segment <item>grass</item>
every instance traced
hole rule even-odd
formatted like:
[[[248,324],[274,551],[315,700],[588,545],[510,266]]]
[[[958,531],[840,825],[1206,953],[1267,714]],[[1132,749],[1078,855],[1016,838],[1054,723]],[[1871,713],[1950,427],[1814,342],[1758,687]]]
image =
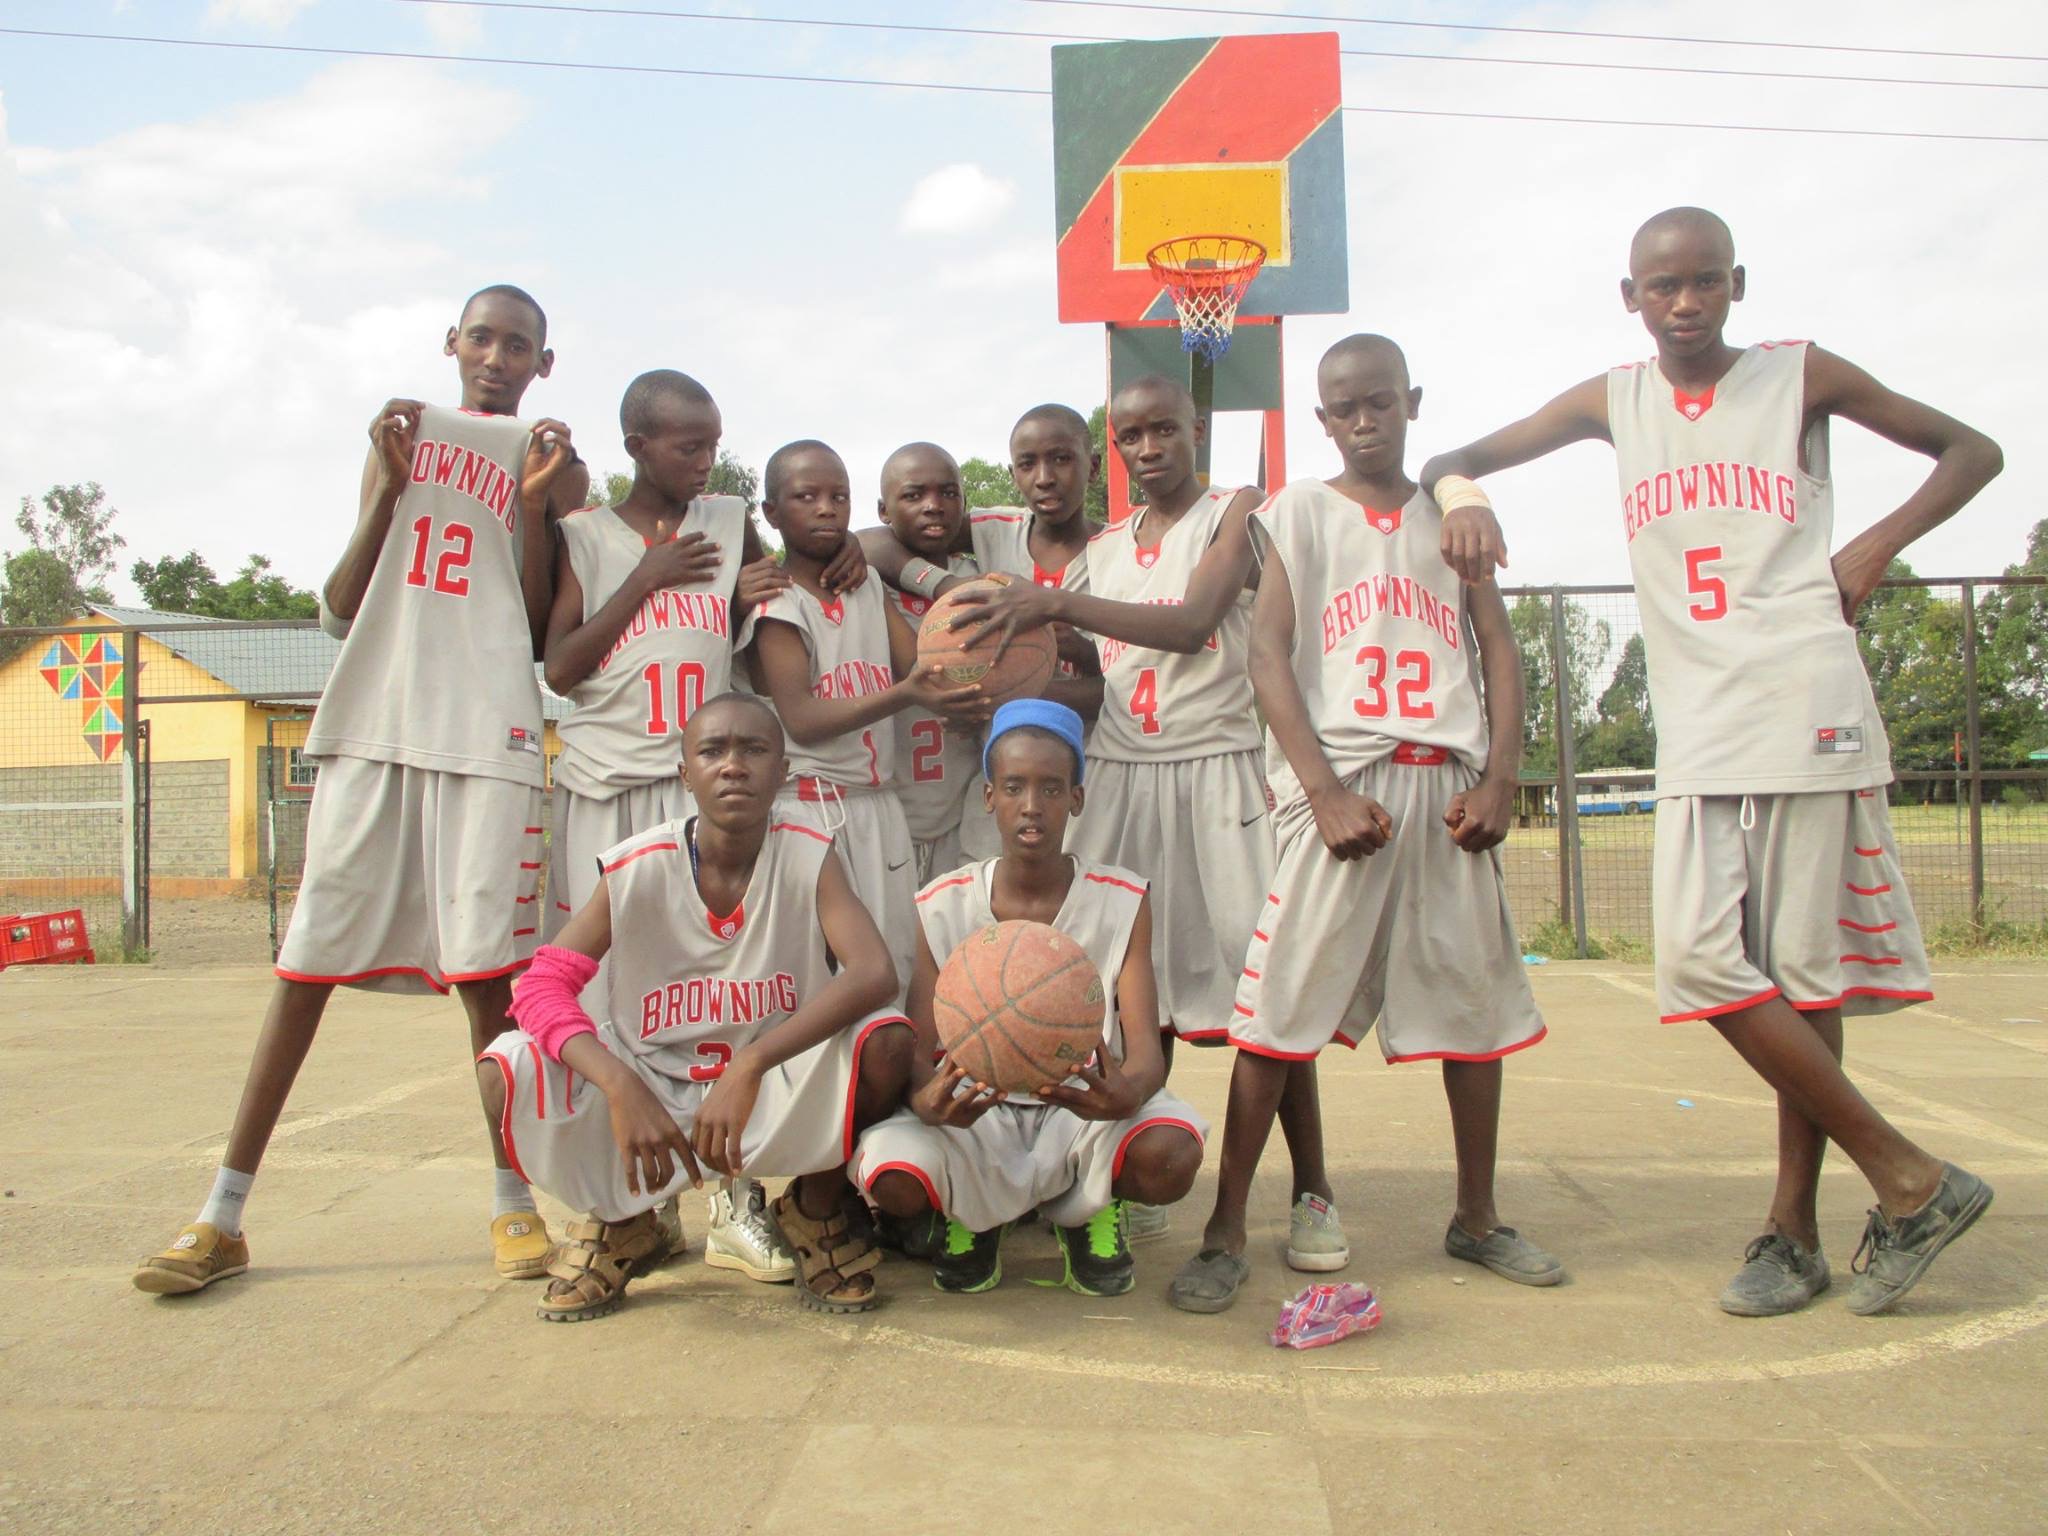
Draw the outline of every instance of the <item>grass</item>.
[[[1568,922],[1553,918],[1522,937],[1523,951],[1553,959],[1578,959],[1575,933]],[[1627,963],[1648,963],[1653,956],[1650,940],[1625,935],[1600,934],[1589,931],[1586,958],[1615,960]]]

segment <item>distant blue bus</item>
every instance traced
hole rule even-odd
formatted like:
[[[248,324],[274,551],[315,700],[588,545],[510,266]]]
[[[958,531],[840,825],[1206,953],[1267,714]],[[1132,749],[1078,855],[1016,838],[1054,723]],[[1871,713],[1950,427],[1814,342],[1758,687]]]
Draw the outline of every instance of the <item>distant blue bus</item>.
[[[1604,770],[1596,777],[1581,780],[1575,801],[1578,816],[1589,816],[1653,814],[1656,802],[1654,770]]]

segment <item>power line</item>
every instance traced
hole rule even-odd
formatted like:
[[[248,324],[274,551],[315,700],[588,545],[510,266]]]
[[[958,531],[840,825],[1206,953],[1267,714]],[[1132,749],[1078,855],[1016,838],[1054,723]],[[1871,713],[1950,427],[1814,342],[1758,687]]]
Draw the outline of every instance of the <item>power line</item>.
[[[1385,17],[1345,16],[1320,13],[1235,9],[1167,3],[1162,0],[1016,0],[1022,4],[1061,5],[1091,9],[1129,10],[1205,16],[1303,21],[1340,25],[1364,25],[1464,32],[1482,32],[1703,46],[1743,47],[2048,64],[2048,56],[1890,47],[1761,39],[1719,38],[1461,22],[1423,21]]]
[[[923,81],[638,64],[245,41],[1,27],[0,35],[280,54],[488,65],[504,67],[896,89],[1020,97],[1049,98],[1050,90],[941,81]],[[1541,123],[1576,126],[1617,126],[1756,133],[1778,133],[1955,142],[2048,144],[2048,137],[1783,125],[1626,119],[1384,107],[1347,106],[1347,113]]]
[[[1131,40],[1120,35],[833,18],[718,13],[640,6],[571,4],[556,0],[394,0],[401,4],[495,11],[530,12],[604,17],[803,27],[873,32],[900,32],[961,37],[1052,42],[1111,42]],[[1917,78],[1576,59],[1550,59],[1361,48],[1339,48],[1344,57],[1581,70],[1991,90],[2048,91],[2048,83]]]

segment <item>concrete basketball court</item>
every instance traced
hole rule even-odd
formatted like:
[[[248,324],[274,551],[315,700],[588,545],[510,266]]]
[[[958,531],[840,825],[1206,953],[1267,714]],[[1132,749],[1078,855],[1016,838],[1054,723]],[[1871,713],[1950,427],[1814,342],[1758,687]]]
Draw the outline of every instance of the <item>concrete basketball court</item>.
[[[790,1295],[701,1265],[702,1203],[685,1202],[691,1253],[637,1284],[613,1318],[569,1327],[536,1322],[533,1284],[497,1280],[487,1261],[488,1167],[455,1004],[340,994],[250,1204],[254,1271],[192,1299],[146,1299],[128,1286],[130,1266],[193,1215],[214,1167],[269,980],[260,968],[13,970],[0,979],[0,1221],[10,1302],[0,1323],[0,1529],[28,1532],[518,1532],[1379,1531],[1652,1533],[2033,1532],[2048,1526],[2048,1028],[2038,963],[1945,964],[1934,1007],[1852,1027],[1851,1056],[1864,1088],[1914,1135],[1993,1181],[1998,1203],[1893,1316],[1858,1320],[1840,1305],[1867,1191],[1844,1162],[1825,1178],[1822,1210],[1838,1287],[1806,1315],[1766,1322],[1729,1320],[1712,1305],[1767,1200],[1773,1141],[1767,1096],[1706,1027],[1658,1027],[1644,970],[1604,963],[1552,964],[1533,973],[1553,1036],[1509,1064],[1502,1213],[1568,1261],[1572,1283],[1550,1292],[1523,1290],[1441,1254],[1451,1190],[1448,1137],[1436,1072],[1340,1053],[1323,1074],[1334,1180],[1357,1255],[1348,1276],[1379,1287],[1387,1320],[1376,1334],[1300,1355],[1265,1342],[1280,1300],[1303,1281],[1281,1266],[1285,1159],[1271,1156],[1255,1198],[1254,1276],[1235,1311],[1212,1319],[1173,1312],[1163,1288],[1199,1235],[1216,1155],[1166,1240],[1141,1247],[1138,1291],[1106,1303],[1031,1284],[1059,1273],[1049,1237],[1012,1237],[1002,1289],[978,1299],[938,1296],[922,1268],[891,1260],[876,1313],[843,1321],[800,1313]],[[1227,1057],[1187,1053],[1174,1080],[1221,1127]]]

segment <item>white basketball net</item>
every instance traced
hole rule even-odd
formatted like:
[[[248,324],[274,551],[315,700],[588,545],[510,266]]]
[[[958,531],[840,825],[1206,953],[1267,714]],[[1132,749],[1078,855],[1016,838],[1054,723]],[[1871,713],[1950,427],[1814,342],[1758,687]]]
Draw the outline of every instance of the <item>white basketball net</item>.
[[[1183,349],[1200,353],[1213,364],[1230,346],[1236,313],[1245,294],[1264,261],[1267,251],[1259,242],[1235,236],[1199,235],[1170,239],[1152,248],[1146,256],[1151,273],[1172,296],[1180,323]]]

